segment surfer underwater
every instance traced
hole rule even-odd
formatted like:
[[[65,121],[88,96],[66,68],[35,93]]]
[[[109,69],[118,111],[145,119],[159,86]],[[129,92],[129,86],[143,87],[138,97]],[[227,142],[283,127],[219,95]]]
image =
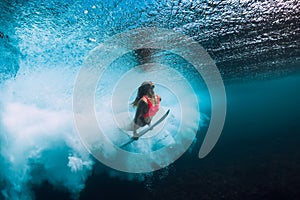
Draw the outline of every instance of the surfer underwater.
[[[133,139],[137,140],[139,136],[137,133],[137,131],[140,127],[144,127],[146,125],[150,126],[152,118],[153,118],[158,111],[160,107],[161,97],[156,94],[155,94],[154,90],[155,86],[151,81],[144,81],[138,89],[137,95],[133,103],[131,104],[135,107],[137,107],[135,115],[133,122]]]

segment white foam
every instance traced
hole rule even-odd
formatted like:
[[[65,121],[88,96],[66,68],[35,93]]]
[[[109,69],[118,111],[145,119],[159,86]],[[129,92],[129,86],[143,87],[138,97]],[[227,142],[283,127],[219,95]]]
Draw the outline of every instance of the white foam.
[[[45,68],[41,70],[32,70],[20,71],[15,79],[6,82],[6,85],[2,85],[0,92],[2,97],[0,101],[1,128],[0,132],[1,144],[1,158],[0,162],[3,179],[7,183],[1,192],[8,199],[34,199],[31,189],[31,184],[38,184],[46,180],[55,185],[58,185],[68,189],[74,196],[78,196],[79,192],[84,188],[85,181],[92,170],[93,161],[88,152],[84,149],[74,128],[71,106],[71,96],[73,72],[66,69],[49,69]]]

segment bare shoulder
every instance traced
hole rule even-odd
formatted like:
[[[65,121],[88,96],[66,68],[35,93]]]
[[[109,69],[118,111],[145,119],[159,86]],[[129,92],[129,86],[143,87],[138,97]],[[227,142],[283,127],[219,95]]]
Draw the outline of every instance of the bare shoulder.
[[[143,102],[147,104],[148,103],[146,97],[144,95],[140,100],[140,102]]]

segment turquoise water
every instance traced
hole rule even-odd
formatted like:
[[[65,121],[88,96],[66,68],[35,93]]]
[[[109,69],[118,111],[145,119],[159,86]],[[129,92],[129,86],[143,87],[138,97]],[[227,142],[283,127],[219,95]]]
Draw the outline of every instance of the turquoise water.
[[[111,1],[29,1],[0,1],[0,28],[0,146],[0,177],[1,199],[91,199],[97,197],[105,199],[184,199],[300,199],[299,186],[299,167],[300,163],[299,140],[300,99],[299,86],[300,82],[299,67],[299,1],[275,1],[258,2],[252,1]],[[120,80],[124,88],[129,88],[130,94],[122,93],[129,96],[127,100],[121,102],[127,105],[133,98],[140,80],[130,75],[135,74],[157,80],[157,92],[163,97],[162,105],[164,109],[171,108],[172,114],[164,129],[163,136],[157,135],[157,143],[145,138],[142,146],[133,145],[126,150],[137,152],[145,152],[159,149],[174,142],[174,138],[181,123],[185,120],[184,124],[195,137],[190,148],[177,161],[165,168],[151,173],[139,174],[120,172],[104,165],[95,159],[86,149],[80,140],[74,122],[72,105],[74,86],[79,72],[90,51],[115,34],[141,27],[160,27],[186,34],[201,44],[209,54],[221,73],[226,88],[227,109],[225,123],[221,136],[212,151],[203,160],[197,157],[207,131],[211,116],[211,101],[208,90],[201,76],[190,63],[172,52],[146,49],[131,51],[114,61],[105,72],[97,86],[95,107],[98,120],[109,120],[112,112],[104,109],[109,107],[114,89]],[[129,71],[138,66],[147,63],[159,63],[170,67],[137,68],[137,71]],[[119,134],[107,135],[114,144],[118,144],[120,138],[128,136]],[[113,123],[104,123],[104,132],[113,128]],[[191,110],[184,118],[180,115],[180,109]],[[197,103],[188,105],[190,98],[196,98]],[[180,103],[188,106],[181,108]]]

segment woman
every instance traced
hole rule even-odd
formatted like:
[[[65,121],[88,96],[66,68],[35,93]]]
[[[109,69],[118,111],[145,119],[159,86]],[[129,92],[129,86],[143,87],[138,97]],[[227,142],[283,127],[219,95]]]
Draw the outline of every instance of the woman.
[[[153,117],[158,111],[160,107],[160,103],[161,99],[158,95],[154,93],[154,87],[155,87],[153,83],[149,81],[147,81],[142,83],[142,84],[138,89],[138,91],[137,96],[132,104],[137,107],[136,113],[134,118],[133,137],[134,139],[138,139],[137,129],[146,125],[150,125],[151,121]]]

